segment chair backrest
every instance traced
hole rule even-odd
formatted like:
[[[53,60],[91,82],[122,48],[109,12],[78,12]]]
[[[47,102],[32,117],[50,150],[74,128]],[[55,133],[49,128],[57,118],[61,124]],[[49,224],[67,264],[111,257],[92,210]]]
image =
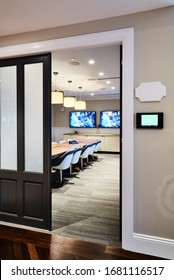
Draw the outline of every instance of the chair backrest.
[[[64,170],[69,168],[71,164],[74,152],[74,150],[69,150],[71,151],[66,152],[66,155],[64,159],[59,167],[60,168],[63,170]]]
[[[68,151],[61,156],[52,160],[52,165],[53,169],[55,166],[57,169],[61,169],[64,170],[69,168],[71,164],[73,155],[74,154],[74,150],[69,150],[71,151]]]
[[[96,143],[97,142],[95,142],[91,144],[91,148],[89,152],[90,155],[93,155],[95,149]]]
[[[94,152],[98,152],[99,148],[101,144],[101,141],[98,141],[95,147]]]
[[[91,148],[91,144],[86,145],[82,150],[82,154],[81,152],[80,158],[87,158],[90,152]]]
[[[80,148],[76,148],[74,151],[74,154],[73,155],[71,164],[75,164],[78,163],[82,150],[82,147],[78,147]]]

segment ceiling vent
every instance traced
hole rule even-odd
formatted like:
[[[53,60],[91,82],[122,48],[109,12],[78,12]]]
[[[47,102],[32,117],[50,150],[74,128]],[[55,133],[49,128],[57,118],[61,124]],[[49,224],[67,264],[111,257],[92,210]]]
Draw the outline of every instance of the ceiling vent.
[[[71,58],[69,64],[73,66],[77,66],[80,65],[80,62],[77,61],[76,58]]]

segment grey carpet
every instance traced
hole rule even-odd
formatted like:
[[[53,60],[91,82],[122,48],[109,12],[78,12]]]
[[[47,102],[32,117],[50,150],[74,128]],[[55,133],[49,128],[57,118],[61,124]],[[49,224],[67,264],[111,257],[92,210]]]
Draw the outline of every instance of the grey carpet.
[[[54,189],[52,191],[52,211],[53,233],[68,237],[74,237],[77,239],[89,241],[106,245],[121,246],[119,239],[119,232],[120,228],[119,221],[119,213],[120,209],[119,202],[119,168],[120,160],[119,155],[113,154],[98,154],[98,161],[94,161],[92,166],[89,166],[85,169],[77,174],[79,178],[71,178],[69,182],[75,184],[65,184],[62,188]]]

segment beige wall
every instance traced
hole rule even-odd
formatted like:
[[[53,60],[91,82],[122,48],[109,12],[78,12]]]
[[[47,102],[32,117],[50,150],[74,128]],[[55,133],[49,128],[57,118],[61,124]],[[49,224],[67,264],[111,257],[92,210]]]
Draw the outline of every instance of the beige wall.
[[[171,7],[142,13],[97,21],[90,22],[85,24],[80,24],[51,29],[42,31],[3,38],[0,39],[0,46],[3,46],[29,42],[77,35],[130,27],[134,27],[135,31],[135,88],[142,82],[161,81],[167,88],[167,96],[160,102],[141,103],[136,98],[134,102],[135,111],[164,111],[164,129],[158,131],[152,130],[148,131],[138,130],[135,129],[135,165],[134,220],[134,231],[139,233],[174,239],[174,162],[174,97],[174,7]]]
[[[174,78],[173,80],[174,67],[174,8],[164,11],[164,16],[161,9],[159,16],[155,17],[156,20],[150,28],[150,22],[153,22],[153,18],[147,19],[148,23],[147,25],[143,19],[142,27],[137,30],[135,34],[135,86],[142,82],[160,81],[167,89],[167,96],[158,102],[141,103],[135,99],[135,111],[160,111],[164,112],[164,129],[157,131],[153,130],[149,131],[135,130],[135,231],[141,233],[174,239],[174,165],[173,161],[174,155],[174,112],[173,108],[174,104]],[[168,10],[168,16],[166,13]]]
[[[52,113],[53,111],[52,118],[52,141],[56,141],[57,142],[63,139],[63,133],[73,133],[74,130],[71,128],[69,128],[69,112],[74,110],[72,109],[74,108],[68,108],[63,112],[60,111],[60,105],[52,105]],[[101,123],[100,122],[99,118],[100,114],[100,111],[105,110],[116,110],[120,109],[120,101],[118,100],[96,100],[92,101],[87,101],[86,104],[86,110],[92,111],[96,111],[97,120],[97,124]],[[83,128],[79,129],[74,129],[80,133],[95,133],[99,134],[106,133],[113,133],[117,134],[121,133],[119,129],[110,129],[94,128],[90,129]]]

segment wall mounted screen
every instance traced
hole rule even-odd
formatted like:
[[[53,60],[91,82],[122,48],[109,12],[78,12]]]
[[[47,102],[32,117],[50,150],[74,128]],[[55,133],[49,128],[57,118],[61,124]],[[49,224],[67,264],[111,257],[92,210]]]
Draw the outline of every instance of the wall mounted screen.
[[[111,111],[113,110],[109,111],[101,111],[100,114],[100,127],[103,128],[120,128],[120,112],[119,110],[115,111]]]
[[[137,113],[136,116],[136,127],[139,128],[147,128],[158,129],[162,129],[163,127],[163,113],[161,112],[155,113],[156,112],[152,113]]]
[[[72,128],[95,128],[96,126],[96,112],[94,111],[71,111],[69,114],[69,126]]]

